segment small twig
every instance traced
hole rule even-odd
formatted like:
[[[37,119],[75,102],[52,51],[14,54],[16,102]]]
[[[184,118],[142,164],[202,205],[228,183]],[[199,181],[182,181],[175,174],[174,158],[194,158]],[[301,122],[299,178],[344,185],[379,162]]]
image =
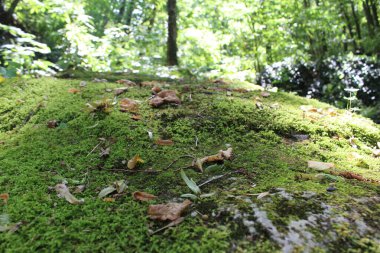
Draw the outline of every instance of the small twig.
[[[195,140],[195,147],[199,146],[198,145],[198,137],[196,135]]]
[[[182,167],[174,170],[177,171],[183,170],[195,167],[192,165],[188,165],[190,166]]]
[[[201,187],[209,183],[224,177],[231,174],[236,173],[240,173],[240,170],[236,170],[236,171],[229,172],[221,175],[214,176],[210,178],[204,182],[199,184],[196,184],[200,187]]]
[[[192,158],[193,160],[197,159],[193,156],[191,155],[185,155],[181,156],[169,164],[164,170],[165,170],[169,169],[172,165],[178,161],[183,158]]]
[[[87,157],[94,152],[97,147],[102,143],[100,142],[85,156]]]
[[[118,172],[136,173],[141,172],[147,173],[151,173],[153,174],[161,172],[160,170],[138,170],[122,169],[107,169],[107,171]]]

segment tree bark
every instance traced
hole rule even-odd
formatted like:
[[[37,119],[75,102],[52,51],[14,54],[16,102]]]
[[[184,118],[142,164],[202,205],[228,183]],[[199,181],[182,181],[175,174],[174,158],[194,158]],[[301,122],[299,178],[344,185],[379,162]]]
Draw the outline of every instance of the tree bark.
[[[356,13],[355,7],[353,2],[352,1],[350,2],[352,14],[353,16],[356,29],[358,37],[359,41],[360,40],[362,39],[361,34],[360,24],[359,21],[358,17]]]
[[[129,26],[131,25],[133,11],[135,7],[135,0],[130,0],[128,4],[126,16],[126,20],[125,24]]]
[[[372,17],[369,5],[368,0],[364,0],[363,2],[362,0],[363,8],[366,17],[367,23],[367,24],[370,36],[373,37],[374,33],[373,27],[374,29],[374,24],[373,17]]]
[[[178,61],[177,52],[178,51],[177,44],[177,23],[176,21],[177,17],[176,0],[169,0],[167,1],[168,23],[168,28],[167,49],[167,65],[169,66],[173,66],[178,65]]]
[[[379,28],[380,24],[379,23],[378,13],[377,9],[378,3],[376,3],[376,0],[371,0],[371,7],[373,15],[375,27],[378,28]]]

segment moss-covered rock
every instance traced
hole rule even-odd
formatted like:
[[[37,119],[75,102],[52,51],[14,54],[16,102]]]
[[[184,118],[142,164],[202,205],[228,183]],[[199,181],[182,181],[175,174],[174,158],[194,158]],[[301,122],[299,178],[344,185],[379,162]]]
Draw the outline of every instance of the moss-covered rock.
[[[380,219],[380,158],[373,156],[372,151],[380,140],[380,127],[369,120],[343,110],[331,109],[327,104],[281,92],[262,98],[260,89],[246,92],[238,85],[231,84],[227,87],[208,83],[179,84],[173,81],[159,84],[165,88],[181,91],[182,104],[151,108],[148,103],[151,88],[139,85],[116,97],[112,90],[121,86],[114,80],[131,78],[125,75],[98,75],[86,73],[87,86],[80,86],[81,79],[10,79],[0,85],[0,193],[9,193],[8,204],[0,203],[0,214],[7,214],[9,220],[2,218],[0,226],[11,225],[20,222],[16,232],[0,232],[0,251],[11,252],[47,251],[110,252],[130,251],[135,252],[335,252],[378,252]],[[178,169],[190,166],[193,159],[215,154],[229,146],[233,147],[234,159],[220,164],[205,164],[203,173],[189,167],[185,173],[200,184],[212,178],[218,178],[201,186],[202,194],[212,193],[195,201],[181,224],[152,235],[148,233],[164,226],[168,223],[150,221],[147,215],[148,204],[134,201],[131,192],[144,191],[159,196],[152,203],[179,201],[180,195],[191,192],[179,175]],[[71,205],[48,189],[63,181],[74,191],[76,185],[86,185],[85,191],[74,195],[86,199],[83,205]],[[115,202],[105,202],[97,198],[99,191],[115,181],[126,179],[129,187],[126,193],[115,196]],[[119,111],[119,101],[125,97],[139,102],[140,120],[133,119],[132,114]],[[321,172],[306,167],[309,160],[335,163],[335,169]],[[145,162],[133,171],[127,169],[127,161],[138,153]],[[106,106],[94,111],[86,105],[95,101],[105,101]],[[341,176],[342,171],[354,173],[366,181],[347,179]],[[162,146],[155,144],[156,139],[172,139],[175,145]],[[110,82],[91,82],[95,78],[109,78]],[[132,76],[135,82],[148,81],[145,77]],[[56,120],[56,127],[47,127],[50,120]],[[110,153],[102,156],[100,151],[108,148]],[[333,183],[335,192],[325,191]],[[71,88],[79,89],[76,93],[68,92]]]

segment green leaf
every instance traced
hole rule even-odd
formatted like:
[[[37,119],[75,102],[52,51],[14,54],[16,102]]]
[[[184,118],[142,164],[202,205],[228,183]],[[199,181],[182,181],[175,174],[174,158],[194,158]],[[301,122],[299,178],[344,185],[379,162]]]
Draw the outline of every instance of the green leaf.
[[[182,178],[190,189],[196,194],[200,194],[201,192],[200,188],[198,186],[193,180],[188,178],[184,171],[183,172],[182,168],[180,173]]]

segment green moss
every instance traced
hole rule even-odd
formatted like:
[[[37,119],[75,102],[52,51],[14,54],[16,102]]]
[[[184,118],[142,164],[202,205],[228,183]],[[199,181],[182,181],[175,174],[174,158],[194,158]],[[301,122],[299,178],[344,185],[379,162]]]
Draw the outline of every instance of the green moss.
[[[180,107],[165,106],[159,109],[152,109],[146,101],[150,94],[150,88],[133,87],[119,98],[126,97],[140,101],[139,107],[140,121],[132,120],[129,113],[120,112],[116,103],[108,113],[88,111],[86,104],[97,100],[114,99],[113,94],[105,90],[120,87],[118,83],[89,83],[77,94],[68,93],[69,88],[78,88],[81,80],[91,80],[95,77],[113,80],[128,78],[138,81],[149,80],[146,76],[83,73],[73,80],[48,78],[8,80],[0,86],[0,193],[10,193],[8,205],[0,205],[0,213],[8,213],[12,222],[24,222],[16,233],[0,233],[0,251],[19,252],[41,251],[116,252],[124,251],[143,252],[224,252],[234,248],[239,252],[274,252],[280,249],[267,233],[251,236],[242,221],[236,222],[229,216],[222,220],[214,215],[220,207],[232,206],[252,217],[247,198],[267,212],[280,231],[286,232],[286,226],[291,220],[305,219],[310,212],[321,212],[321,203],[337,206],[347,205],[362,217],[371,225],[377,225],[380,218],[378,204],[374,203],[368,208],[358,204],[357,199],[380,195],[378,184],[340,178],[335,183],[336,191],[330,194],[325,191],[331,181],[312,180],[318,172],[307,168],[308,159],[336,163],[336,171],[351,171],[373,180],[380,180],[380,159],[372,156],[371,149],[380,139],[380,127],[366,119],[340,111],[337,116],[324,116],[315,121],[305,117],[299,107],[304,104],[327,109],[327,104],[285,93],[272,93],[270,97],[262,99],[263,109],[256,108],[255,98],[261,94],[257,91],[242,93],[234,92],[230,97],[223,91],[205,92],[201,84],[192,84],[192,100],[188,99],[188,93],[182,93],[183,103]],[[207,168],[203,174],[195,170],[186,170],[187,175],[197,182],[203,182],[213,176],[236,172],[202,186],[202,193],[216,193],[210,197],[196,201],[189,212],[207,214],[211,220],[202,220],[199,215],[188,215],[183,223],[152,236],[148,235],[149,229],[157,229],[167,224],[148,220],[146,211],[149,204],[135,202],[130,195],[134,191],[147,191],[160,197],[152,203],[169,202],[190,191],[180,177],[177,169],[191,165],[192,158],[181,159],[168,169],[169,164],[183,155],[205,156],[214,154],[231,144],[235,155],[233,160]],[[86,184],[86,191],[75,195],[86,200],[82,206],[71,205],[48,189],[63,180],[73,189],[78,184]],[[96,197],[101,189],[120,179],[128,180],[128,192],[112,203],[103,202]],[[374,239],[354,237],[353,227],[347,226],[337,240],[350,241],[344,245],[358,251],[364,249],[375,253]],[[284,187],[294,198],[288,201],[274,194],[258,201],[255,194]],[[126,162],[138,153],[145,162],[135,171],[127,171]],[[152,131],[154,139],[173,139],[174,146],[158,146],[149,138],[148,131]],[[311,137],[303,142],[289,141],[293,134],[307,134]],[[304,191],[316,192],[316,198],[306,199],[301,196]],[[108,157],[100,157],[100,148],[111,148]],[[357,140],[357,149],[353,148],[347,140],[354,135]],[[51,129],[46,125],[49,120],[56,120],[59,127]],[[183,90],[181,85],[170,81],[171,89]],[[300,174],[310,176],[304,180],[297,179]],[[270,108],[274,103],[278,103],[279,109]],[[150,167],[158,173],[146,173]]]

